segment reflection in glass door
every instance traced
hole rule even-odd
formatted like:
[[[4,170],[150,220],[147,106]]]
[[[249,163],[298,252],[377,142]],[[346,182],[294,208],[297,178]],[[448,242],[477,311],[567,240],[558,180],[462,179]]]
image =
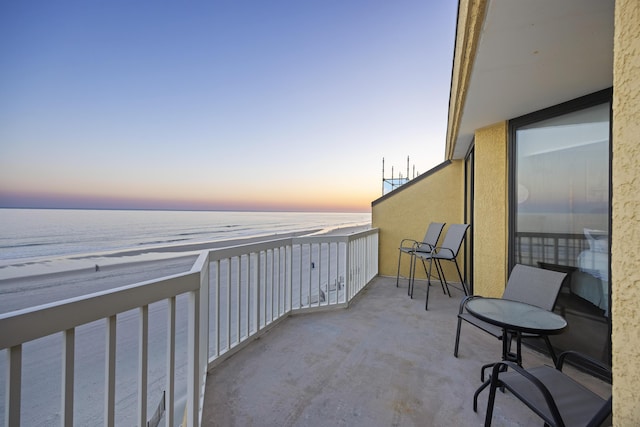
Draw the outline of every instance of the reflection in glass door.
[[[566,332],[553,338],[553,345],[559,350],[577,350],[610,364],[610,314],[609,307],[610,291],[609,268],[610,188],[610,102],[597,105],[533,122],[529,117],[528,123],[512,123],[515,161],[512,200],[515,233],[512,242],[512,262],[567,272],[567,278],[563,284],[555,309],[568,320],[569,327]]]

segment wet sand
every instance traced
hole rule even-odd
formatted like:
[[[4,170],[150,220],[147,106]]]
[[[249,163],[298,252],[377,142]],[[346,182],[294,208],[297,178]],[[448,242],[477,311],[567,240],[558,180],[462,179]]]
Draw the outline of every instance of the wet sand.
[[[308,230],[299,232],[193,244],[121,251],[96,255],[72,257],[62,260],[44,261],[28,265],[19,265],[0,268],[0,313],[8,312],[127,285],[189,271],[200,251],[241,245],[303,235],[332,234],[349,234],[367,229],[369,226],[355,226],[330,230]]]

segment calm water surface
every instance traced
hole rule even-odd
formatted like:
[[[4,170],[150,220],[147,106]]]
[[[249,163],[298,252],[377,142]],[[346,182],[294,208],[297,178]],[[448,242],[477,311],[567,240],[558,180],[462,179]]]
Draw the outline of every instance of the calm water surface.
[[[370,223],[370,213],[313,213],[267,212],[172,211],[25,209],[0,209],[0,266],[28,260],[74,255],[190,244],[294,232],[313,229],[338,228]]]

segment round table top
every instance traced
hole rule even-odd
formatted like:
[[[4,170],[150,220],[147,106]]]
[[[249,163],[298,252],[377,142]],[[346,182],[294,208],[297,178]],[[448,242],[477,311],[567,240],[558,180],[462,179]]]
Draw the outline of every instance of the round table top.
[[[470,314],[482,320],[500,327],[513,331],[547,335],[560,333],[567,325],[566,320],[560,315],[530,304],[498,298],[474,298],[466,303],[466,307]]]

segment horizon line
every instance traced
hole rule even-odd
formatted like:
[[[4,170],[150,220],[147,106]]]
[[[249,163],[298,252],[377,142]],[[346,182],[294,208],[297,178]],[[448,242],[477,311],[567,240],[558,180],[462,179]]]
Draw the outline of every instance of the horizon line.
[[[278,213],[337,213],[370,214],[370,211],[327,210],[268,209],[234,209],[232,208],[228,209],[222,208],[218,209],[198,208],[138,208],[132,207],[128,208],[124,207],[62,207],[40,206],[0,206],[0,209],[47,210],[85,210],[108,211],[154,211],[177,212],[231,212]]]

